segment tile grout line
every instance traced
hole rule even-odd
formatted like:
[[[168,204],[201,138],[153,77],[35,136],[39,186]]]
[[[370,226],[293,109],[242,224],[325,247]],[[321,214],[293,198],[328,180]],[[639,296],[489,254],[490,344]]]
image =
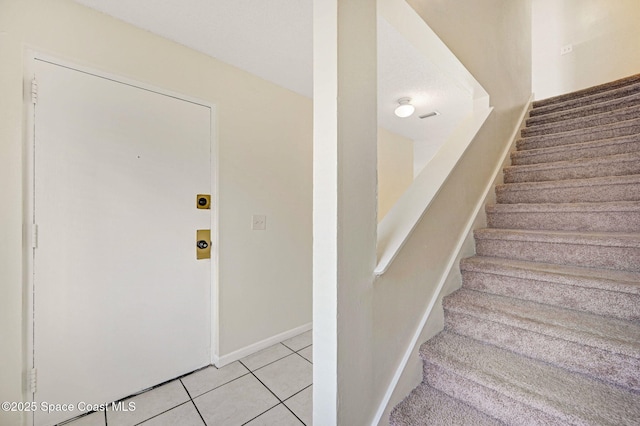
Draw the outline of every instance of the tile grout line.
[[[297,418],[302,422],[302,424],[306,426],[306,423],[299,418],[286,404],[286,401],[288,401],[294,397],[312,386],[313,386],[313,383],[295,393],[283,401],[282,404]]]
[[[244,423],[243,426],[250,422],[279,405],[281,404],[297,419],[304,425],[306,425],[289,407],[285,405],[283,400],[282,400],[265,384],[252,372],[254,371],[249,370],[253,377],[261,383],[279,402],[279,403],[265,411],[261,413],[257,416]],[[248,369],[242,361],[238,361],[246,368]]]
[[[181,384],[185,390],[191,402],[196,410],[198,414],[202,420],[204,425],[207,426],[207,423],[200,412],[195,402],[190,393],[183,382],[182,383],[182,379],[179,379]]]
[[[245,425],[250,422],[259,417],[265,413],[276,407],[277,405],[282,404],[282,402],[278,396],[268,387],[245,365],[242,361],[238,360],[239,363],[249,370],[249,373],[255,378],[279,401],[278,404],[277,404],[261,413],[244,423],[242,424]],[[291,355],[286,355],[289,356]],[[287,357],[282,357],[285,358]]]
[[[306,423],[299,418],[286,404],[286,401],[288,401],[305,390],[313,386],[313,382],[312,384],[307,386],[299,391],[295,393],[283,401],[282,400],[282,405],[290,411],[302,424],[306,426]]]
[[[313,342],[297,350],[294,349],[288,346],[283,342],[280,342],[280,344],[281,344],[289,349],[295,353],[304,349],[308,348],[308,347],[313,345]]]
[[[262,365],[259,367],[252,370],[240,360],[236,361],[241,363],[247,370],[252,371],[256,371],[265,367],[281,360],[296,353],[296,352],[282,343],[279,344],[281,344],[286,348],[292,352],[279,358],[273,361],[271,361],[266,364]]]
[[[313,383],[305,387],[297,392],[293,394],[289,397],[287,399],[283,400],[283,404],[284,403],[300,393],[309,388],[314,385],[313,384]]]
[[[162,412],[154,415],[139,422],[134,424],[134,426],[138,426],[150,420],[160,416],[174,409],[186,404],[190,402],[190,400],[187,400]]]
[[[251,373],[250,372],[249,370],[248,372],[243,374],[220,385],[206,391],[200,394],[195,397],[196,399],[204,395],[222,387],[247,375]]]
[[[169,380],[160,383],[152,386],[130,395],[113,402],[125,401],[154,390],[177,380],[181,383],[191,400],[191,396],[182,382],[182,378],[203,370],[211,366],[217,369],[219,369],[211,364],[206,366],[202,367],[195,370]],[[186,401],[175,406],[156,415],[144,420],[143,422],[151,419],[172,409],[184,404]],[[108,426],[108,418],[107,414],[108,410],[105,410],[105,426]]]
[[[306,361],[313,365],[313,362],[308,359],[299,353],[301,351],[313,345],[310,345],[304,348],[300,349],[300,351],[294,353],[296,354],[303,358]]]
[[[104,426],[106,426],[106,410],[104,411],[89,411],[87,412],[66,420],[64,420],[58,423],[54,424],[54,426],[62,426],[73,425],[74,423],[91,415],[99,413],[104,413],[105,419],[104,418],[105,421]]]

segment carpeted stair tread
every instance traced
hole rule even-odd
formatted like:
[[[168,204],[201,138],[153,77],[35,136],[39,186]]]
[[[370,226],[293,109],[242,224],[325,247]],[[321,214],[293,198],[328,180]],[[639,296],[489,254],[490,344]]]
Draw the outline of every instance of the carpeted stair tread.
[[[640,271],[640,233],[606,233],[563,231],[548,231],[490,228],[485,228],[474,231],[476,243],[476,254],[483,256],[501,257],[520,260],[548,263],[565,264],[576,266],[619,270]]]
[[[580,97],[569,99],[561,102],[553,103],[546,105],[533,104],[533,108],[530,112],[530,117],[547,114],[563,110],[567,110],[575,108],[579,108],[585,105],[597,103],[628,96],[640,92],[640,83],[634,83],[609,90]]]
[[[589,178],[556,180],[536,182],[524,182],[501,184],[496,186],[496,194],[498,203],[528,203],[577,202],[636,201],[640,200],[640,174],[633,175],[608,176]]]
[[[640,349],[636,340],[640,327],[624,320],[586,313],[538,303],[464,289],[454,293],[444,301],[446,330],[506,349],[522,355],[620,386],[640,394]]]
[[[640,421],[640,396],[621,388],[538,361],[452,333],[443,332],[421,346],[420,353],[425,363],[425,382],[452,396],[457,397],[496,418],[513,425],[554,424],[607,425],[637,425]],[[502,399],[499,403],[493,403],[496,396]],[[476,404],[485,404],[481,408]]]
[[[576,91],[551,97],[533,102],[533,107],[536,108],[555,103],[561,103],[571,99],[582,98],[598,93],[614,90],[618,88],[639,83],[640,83],[640,74],[637,74],[602,84],[597,85]]]
[[[546,242],[564,244],[581,244],[608,247],[619,247],[640,248],[640,234],[636,233],[588,233],[561,231],[514,230],[510,229],[502,229],[485,228],[474,231],[476,238],[483,239],[495,239],[534,242]]]
[[[584,268],[490,257],[475,256],[461,261],[463,288],[545,304],[631,321],[640,324],[640,273],[590,268]]]
[[[592,158],[581,158],[572,160],[526,165],[508,166],[504,168],[504,183],[543,181],[571,179],[578,179],[595,177],[629,175],[640,174],[640,152],[630,152],[632,153],[617,154]]]
[[[538,116],[534,116],[526,119],[525,123],[527,127],[542,124],[553,123],[580,117],[585,117],[610,111],[614,111],[621,108],[640,104],[640,92],[624,97],[613,99],[608,101],[585,105],[586,106],[556,112]]]
[[[394,408],[390,416],[390,426],[465,426],[469,425],[480,426],[499,426],[505,424],[460,401],[445,394],[425,384],[421,384],[413,390],[409,396]]]
[[[575,118],[553,123],[535,125],[529,126],[521,130],[521,135],[523,138],[540,135],[546,135],[577,130],[581,130],[599,126],[608,125],[625,121],[630,120],[638,116],[640,112],[640,105],[631,106],[586,117]]]
[[[501,389],[497,391],[467,377],[457,374],[453,369],[424,361],[423,367],[424,383],[464,402],[491,416],[496,418],[508,425],[518,426],[522,425],[533,426],[565,426],[567,423],[538,409],[519,401]]]
[[[640,133],[640,118],[635,118],[611,124],[599,126],[592,128],[580,129],[546,135],[540,135],[523,138],[516,141],[516,148],[519,150],[524,150],[579,143],[621,137],[623,136],[636,135]]]
[[[510,156],[513,165],[521,165],[572,160],[580,158],[591,158],[640,151],[640,134],[634,134],[616,138],[571,144],[517,151],[512,152]]]
[[[635,358],[640,359],[640,325],[615,318],[606,318],[598,315],[507,297],[479,292],[467,289],[460,289],[444,299],[443,304],[446,311],[459,312],[500,323],[587,346],[601,349]],[[638,373],[640,379],[640,369]]]
[[[613,202],[575,203],[539,203],[501,204],[487,205],[485,209],[487,214],[488,227],[496,228],[580,231],[609,232],[640,232],[640,201],[614,201]]]
[[[605,290],[615,292],[626,293],[632,295],[640,295],[640,273],[637,272],[590,268],[583,268],[579,267],[492,257],[474,256],[462,260],[460,264],[462,271],[479,272],[548,282],[550,283]]]
[[[612,202],[576,203],[557,203],[503,204],[497,204],[487,205],[486,210],[489,213],[499,212],[505,214],[509,213],[530,212],[544,213],[567,212],[640,212],[640,202],[636,201],[614,201]]]

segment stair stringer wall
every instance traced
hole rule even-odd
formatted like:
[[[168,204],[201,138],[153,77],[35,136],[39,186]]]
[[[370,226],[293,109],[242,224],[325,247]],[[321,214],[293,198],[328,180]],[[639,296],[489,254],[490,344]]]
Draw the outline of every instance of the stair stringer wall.
[[[419,356],[418,350],[421,343],[428,340],[444,329],[444,311],[442,303],[443,298],[461,287],[462,279],[459,266],[460,260],[475,254],[474,230],[486,227],[486,219],[485,206],[495,203],[495,186],[503,183],[503,168],[510,165],[510,153],[516,150],[516,143],[532,105],[533,93],[522,111],[511,136],[507,141],[498,159],[497,164],[466,223],[457,236],[455,247],[447,256],[447,263],[441,276],[430,287],[430,294],[413,294],[415,299],[424,304],[421,316],[416,317],[410,339],[396,342],[405,349],[396,352],[402,354],[396,363],[397,367],[390,378],[377,377],[374,382],[387,384],[385,394],[380,402],[372,424],[378,426],[388,426],[390,411],[401,401],[423,380],[423,362]],[[393,284],[389,282],[383,283],[384,275],[375,283],[374,304],[376,310],[381,309],[388,298],[384,296],[387,291],[394,292]],[[374,322],[374,330],[383,329],[386,325],[376,318]],[[393,268],[402,268],[402,262],[399,258]],[[379,369],[372,373],[380,376],[383,372]],[[413,238],[428,238],[428,234],[422,237],[414,234]],[[387,346],[394,343],[387,340],[383,344]],[[425,216],[430,215],[428,210]],[[381,284],[388,288],[382,288]]]

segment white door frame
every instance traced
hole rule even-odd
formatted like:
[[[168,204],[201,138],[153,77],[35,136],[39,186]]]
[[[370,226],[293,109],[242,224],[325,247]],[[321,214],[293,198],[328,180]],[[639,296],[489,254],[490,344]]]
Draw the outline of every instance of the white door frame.
[[[219,307],[218,303],[219,283],[218,265],[219,261],[219,197],[218,184],[219,180],[218,157],[217,109],[215,104],[194,97],[181,94],[129,78],[80,65],[29,49],[25,49],[23,116],[23,133],[24,137],[23,152],[23,221],[23,301],[23,328],[25,356],[23,362],[25,366],[26,378],[23,382],[23,395],[24,401],[34,402],[33,393],[30,386],[30,373],[34,367],[34,275],[33,254],[35,175],[35,130],[35,112],[32,94],[32,83],[36,61],[42,61],[118,82],[156,93],[193,103],[210,108],[211,114],[210,142],[211,200],[210,223],[211,237],[210,308],[211,333],[210,364],[217,364],[219,357]],[[33,412],[26,412],[25,418],[28,424],[33,424]]]

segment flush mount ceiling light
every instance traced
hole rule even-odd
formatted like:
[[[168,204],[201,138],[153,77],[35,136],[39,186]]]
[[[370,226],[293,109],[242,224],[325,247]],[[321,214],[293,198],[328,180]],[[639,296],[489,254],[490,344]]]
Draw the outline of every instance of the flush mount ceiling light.
[[[398,99],[398,105],[394,111],[395,115],[401,118],[405,118],[410,116],[415,112],[415,107],[410,103],[411,99],[407,97]]]

